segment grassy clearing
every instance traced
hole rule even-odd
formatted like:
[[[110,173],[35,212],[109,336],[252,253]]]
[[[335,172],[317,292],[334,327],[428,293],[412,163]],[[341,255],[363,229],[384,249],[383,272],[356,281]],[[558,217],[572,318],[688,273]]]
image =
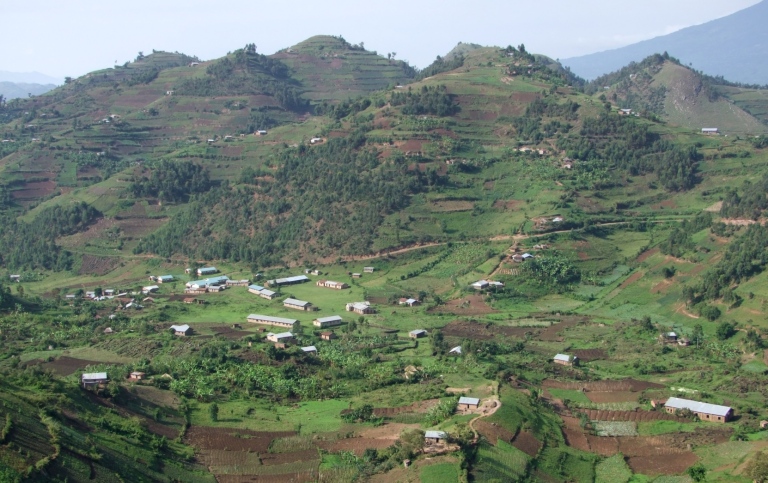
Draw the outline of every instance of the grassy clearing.
[[[423,483],[440,483],[454,481],[458,481],[459,477],[459,469],[457,464],[453,463],[441,463],[438,464],[426,466],[421,469],[419,475],[420,481]]]
[[[598,463],[595,469],[595,483],[628,483],[632,477],[632,472],[624,460],[623,455],[617,454]]]

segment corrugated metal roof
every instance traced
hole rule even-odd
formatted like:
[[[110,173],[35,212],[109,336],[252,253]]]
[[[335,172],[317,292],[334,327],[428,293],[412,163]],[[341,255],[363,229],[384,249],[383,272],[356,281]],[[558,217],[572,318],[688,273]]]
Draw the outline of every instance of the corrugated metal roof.
[[[479,405],[480,400],[477,398],[465,397],[461,397],[458,402],[458,404],[460,404]]]
[[[308,346],[306,347],[302,347],[301,350],[305,352],[317,352],[317,348],[314,346]]]
[[[690,400],[673,397],[666,402],[665,406],[675,409],[688,409],[694,412],[696,412],[716,415],[719,416],[726,416],[731,409],[730,407]]]
[[[260,291],[264,290],[264,287],[258,285],[252,284],[253,285],[249,285],[249,289],[254,290]]]
[[[564,361],[565,362],[569,362],[572,360],[572,356],[563,354],[557,354],[554,358],[554,360]]]
[[[300,276],[295,276],[283,278],[279,278],[274,280],[269,281],[270,285],[273,284],[277,284],[277,285],[302,281],[309,281],[309,278],[304,275],[298,275]]]
[[[441,431],[426,431],[425,434],[425,438],[432,438],[443,439],[447,438],[447,434],[445,432]]]
[[[274,334],[274,337],[279,340],[279,339],[288,338],[292,338],[293,336],[294,335],[290,332],[284,332],[282,333]]]
[[[302,306],[311,305],[310,302],[300,300],[292,298],[287,298],[284,300],[284,304],[294,305],[298,306]]]
[[[414,335],[425,333],[426,333],[426,330],[420,329],[416,329],[418,330],[413,330],[409,332],[409,334]]]
[[[82,380],[90,380],[107,379],[107,373],[105,372],[101,372],[97,373],[84,373],[82,376]]]
[[[331,322],[342,321],[342,317],[337,315],[332,316],[324,317],[316,319],[319,323],[324,323]]]
[[[190,327],[188,324],[183,324],[185,325],[172,325],[170,328],[171,330],[184,332],[188,331]]]
[[[266,289],[262,289],[260,293],[271,297],[272,296],[276,294],[276,292]]]
[[[277,317],[270,316],[257,314],[250,314],[246,319],[253,319],[271,322],[294,324],[298,322],[296,319],[292,319]]]

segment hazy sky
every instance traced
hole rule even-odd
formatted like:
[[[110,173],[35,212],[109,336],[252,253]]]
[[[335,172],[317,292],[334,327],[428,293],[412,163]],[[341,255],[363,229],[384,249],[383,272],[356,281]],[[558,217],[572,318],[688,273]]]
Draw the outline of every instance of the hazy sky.
[[[248,43],[255,43],[261,53],[269,54],[318,34],[342,35],[350,43],[364,42],[366,49],[392,53],[422,69],[438,55],[443,55],[460,41],[499,46],[526,44],[527,50],[557,58],[566,58],[623,46],[728,15],[760,2],[756,0],[536,0],[387,0],[375,2],[358,0],[294,1],[122,0],[0,0],[0,70],[18,72],[36,71],[57,77],[76,76],[134,59],[139,51],[150,53],[152,49],[181,52],[207,59],[219,57]]]

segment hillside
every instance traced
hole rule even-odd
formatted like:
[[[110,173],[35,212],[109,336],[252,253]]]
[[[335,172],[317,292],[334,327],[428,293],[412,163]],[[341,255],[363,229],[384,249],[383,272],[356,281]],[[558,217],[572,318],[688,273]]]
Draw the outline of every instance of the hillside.
[[[561,60],[563,64],[570,67],[576,74],[589,80],[619,69],[631,62],[638,62],[652,54],[666,52],[679,59],[685,65],[691,64],[696,69],[712,76],[722,76],[732,81],[750,84],[763,85],[768,84],[768,34],[763,27],[768,19],[768,1],[763,0],[759,3],[731,15],[696,26],[689,27],[667,35],[658,37],[617,49]]]
[[[633,63],[619,71],[597,78],[588,89],[589,92],[601,92],[612,100],[627,108],[642,112],[649,112],[666,120],[672,124],[694,130],[704,127],[717,127],[725,133],[740,134],[761,133],[766,132],[766,126],[757,118],[742,109],[737,101],[730,101],[728,88],[715,84],[716,80],[702,75],[682,65],[674,58],[657,55],[648,57],[639,63]],[[759,106],[746,104],[745,107],[761,112]],[[762,91],[752,90],[757,93]]]
[[[211,62],[160,51],[74,80],[44,96],[8,102],[0,117],[0,245],[0,481],[161,481],[222,482],[487,481],[684,482],[693,473],[715,482],[751,482],[768,440],[760,425],[768,405],[768,201],[768,136],[742,135],[758,122],[716,95],[707,79],[661,55],[604,77],[606,86],[584,85],[558,63],[523,48],[468,46],[402,81],[407,65],[321,35],[273,56],[261,56],[253,43]],[[708,403],[728,422],[658,404],[673,397]],[[705,135],[691,118],[721,123],[722,135]],[[628,104],[638,115],[622,115]]]

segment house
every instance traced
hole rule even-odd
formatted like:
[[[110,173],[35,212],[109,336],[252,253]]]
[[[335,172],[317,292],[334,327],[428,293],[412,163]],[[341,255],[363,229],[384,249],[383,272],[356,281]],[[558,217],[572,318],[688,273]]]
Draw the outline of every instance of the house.
[[[448,437],[446,433],[442,431],[425,431],[425,444],[429,445],[434,444],[442,443],[446,441]]]
[[[690,345],[690,340],[686,338],[680,338],[676,341],[679,346],[683,346],[686,347]]]
[[[524,260],[521,254],[514,254],[511,258],[512,261],[516,263],[522,263]]]
[[[226,284],[227,287],[242,286],[249,286],[250,281],[246,279],[242,279],[240,280],[226,280],[225,284]]]
[[[208,292],[207,288],[185,288],[184,293],[193,295],[204,294]]]
[[[88,298],[92,299],[96,298],[96,292],[94,291],[89,291],[85,292],[85,297]]]
[[[200,299],[194,298],[184,298],[183,301],[183,303],[188,304],[192,304],[196,303],[201,305],[205,304],[205,301]]]
[[[403,298],[399,299],[399,305],[406,305],[410,307],[416,306],[422,304],[419,300],[411,298]]]
[[[361,315],[372,314],[376,312],[374,308],[370,306],[370,302],[364,301],[366,302],[362,302],[346,303],[346,310],[348,311],[357,313]]]
[[[198,276],[206,275],[210,275],[219,272],[217,271],[219,270],[214,267],[201,267],[203,268],[198,268],[196,272]]]
[[[147,303],[147,302],[152,303],[156,302],[154,301],[156,300],[152,297],[144,297],[146,298],[142,299],[142,302]]]
[[[298,320],[257,314],[250,314],[247,318],[248,322],[266,325],[271,325],[290,328],[294,328],[299,322]]]
[[[151,293],[159,290],[159,286],[155,285],[151,285],[153,286],[146,286],[142,288],[142,292],[145,294]]]
[[[271,300],[277,296],[276,292],[270,290],[265,289],[261,291],[260,291],[258,295],[263,298],[268,299],[266,300]]]
[[[461,346],[456,346],[449,351],[448,354],[453,355],[460,355],[462,354],[462,350]]]
[[[266,281],[268,286],[276,286],[289,285],[308,282],[310,279],[304,275],[295,276],[270,280]]]
[[[314,346],[308,346],[306,347],[302,347],[301,350],[306,354],[313,354],[311,355],[317,354],[317,348]]]
[[[316,270],[312,270],[310,273],[315,276],[318,276],[322,274],[319,270],[315,269]]]
[[[521,255],[522,260],[524,261],[530,259],[530,258],[534,258],[534,255],[531,254],[526,252]]]
[[[421,338],[426,336],[427,334],[426,330],[421,329],[417,329],[409,332],[409,337],[412,338]]]
[[[106,372],[101,372],[97,373],[84,373],[81,377],[81,381],[83,385],[83,388],[87,388],[89,386],[102,386],[108,382],[108,377]]]
[[[760,429],[768,429],[768,420],[761,420],[759,424]]]
[[[465,397],[461,397],[458,402],[457,408],[461,410],[473,409],[477,409],[479,406],[480,400],[477,398]]]
[[[618,111],[619,115],[624,115],[628,116],[632,114],[634,112],[630,109],[621,109]]]
[[[322,332],[320,335],[321,339],[324,340],[328,341],[333,340],[337,338],[336,334],[332,332]]]
[[[314,306],[309,302],[291,298],[286,298],[283,303],[285,307],[297,310],[310,311],[315,310]]]
[[[362,274],[360,273],[352,273],[352,278],[356,278],[357,279],[362,278]]]
[[[191,335],[192,331],[191,327],[189,325],[185,324],[183,325],[174,325],[170,326],[170,330],[172,330],[176,336],[186,336]]]
[[[374,273],[375,269],[374,267],[364,267],[363,273]]]
[[[343,323],[343,318],[337,315],[333,315],[335,316],[330,316],[326,317],[318,318],[313,321],[313,325],[320,328],[330,327],[340,325]]]
[[[718,128],[702,128],[701,131],[702,134],[709,135],[715,135],[719,134],[719,132]]]
[[[272,342],[279,343],[288,343],[294,341],[294,335],[290,332],[285,332],[276,334],[271,332],[267,334],[267,340]]]
[[[317,282],[316,281],[316,285],[320,287],[330,288],[340,290],[349,288],[349,285],[343,282],[339,282],[327,280],[321,280]]]
[[[257,129],[256,134],[260,136],[264,136],[267,135],[267,131],[265,130],[258,130]]]
[[[477,290],[482,290],[486,289],[489,285],[489,282],[485,280],[481,280],[471,284],[472,288],[476,289]]]
[[[200,63],[198,62],[190,62],[189,65],[191,67],[196,67],[200,65]]]
[[[19,275],[10,275],[10,280],[13,282],[19,282],[21,276]]]
[[[227,288],[226,285],[211,285],[207,288],[209,292],[213,292],[217,293],[226,289]]]
[[[563,217],[557,216],[552,219],[553,224],[554,223],[559,223],[563,221],[564,220]]]
[[[103,294],[108,297],[114,296],[115,294],[115,290],[113,289],[107,289],[103,291]]]
[[[317,144],[322,143],[323,139],[322,138],[314,137],[310,139],[310,144]]]
[[[131,372],[129,378],[131,380],[141,380],[144,378],[145,374],[144,372],[134,371],[135,372]]]
[[[733,416],[733,410],[731,407],[723,406],[701,402],[679,398],[671,397],[666,401],[665,408],[666,412],[672,414],[679,410],[689,410],[695,414],[701,421],[707,421],[724,423],[730,420]]]
[[[678,335],[674,332],[668,332],[661,334],[659,337],[659,341],[662,343],[670,344],[674,344],[678,342]]]
[[[106,334],[111,334],[115,331],[110,327],[108,327],[104,329],[103,333]]]
[[[248,286],[248,291],[251,293],[256,294],[260,294],[260,292],[264,290],[264,287],[260,286],[260,285],[253,284]]]
[[[557,354],[553,359],[556,364],[568,366],[576,366],[579,364],[579,360],[577,356],[573,356],[564,354]]]
[[[173,90],[168,90],[167,92],[166,90],[166,95],[168,96],[172,96],[174,92]]]

